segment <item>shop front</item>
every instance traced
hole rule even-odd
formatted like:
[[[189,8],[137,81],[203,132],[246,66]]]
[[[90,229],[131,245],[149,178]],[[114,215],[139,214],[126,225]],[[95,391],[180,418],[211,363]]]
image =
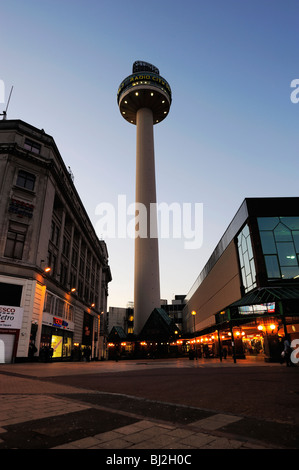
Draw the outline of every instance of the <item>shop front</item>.
[[[280,318],[273,317],[269,317],[250,320],[246,322],[227,322],[219,324],[208,331],[199,332],[197,336],[186,341],[190,358],[201,358],[205,359],[214,358],[219,358],[219,360],[233,359],[235,361],[240,359],[253,358],[259,359],[271,362],[279,361],[283,347],[284,329]]]
[[[265,362],[279,362],[281,359],[281,353],[283,349],[283,341],[287,338],[291,344],[292,339],[299,338],[299,293],[297,288],[284,288],[276,287],[274,288],[262,288],[247,295],[240,300],[232,304],[224,310],[218,313],[215,317],[215,321],[218,332],[218,352],[222,353],[223,349],[227,349],[234,359],[241,359],[249,356],[264,357]]]
[[[243,322],[232,322],[228,328],[220,327],[221,328],[218,332],[218,343],[216,347],[218,353],[223,358],[231,356],[235,359],[244,359],[249,357],[262,358],[266,361],[271,362],[277,362],[280,360],[283,347],[284,330],[281,318],[275,317],[260,317]]]
[[[40,344],[39,357],[41,361],[46,362],[54,360],[70,360],[72,355],[73,339],[74,326],[73,322],[65,320],[61,318],[53,316],[44,312]]]
[[[1,305],[0,308],[0,363],[10,363],[14,362],[16,355],[19,337],[20,330],[22,325],[23,315],[24,309],[20,307]]]

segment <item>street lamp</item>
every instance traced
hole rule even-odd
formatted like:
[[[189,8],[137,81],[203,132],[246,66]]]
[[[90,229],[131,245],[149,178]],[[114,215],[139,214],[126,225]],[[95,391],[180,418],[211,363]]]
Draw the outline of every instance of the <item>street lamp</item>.
[[[51,267],[47,265],[45,265],[44,268],[42,268],[45,273],[49,273],[51,271]],[[45,261],[43,258],[41,261],[41,265],[45,263]]]
[[[195,336],[195,321],[196,311],[194,310],[190,313],[193,315],[193,319],[194,333],[194,338]],[[197,361],[197,348],[196,339],[195,341],[195,355]]]

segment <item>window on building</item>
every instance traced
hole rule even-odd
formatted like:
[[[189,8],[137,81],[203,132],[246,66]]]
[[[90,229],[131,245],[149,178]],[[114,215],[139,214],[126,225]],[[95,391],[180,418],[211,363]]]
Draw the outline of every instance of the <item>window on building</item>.
[[[62,318],[65,318],[65,304],[64,300],[60,299],[61,298],[56,297],[55,310],[55,315]]]
[[[10,222],[7,237],[4,255],[6,257],[17,259],[22,259],[25,241],[27,230],[27,226],[19,224],[14,222]]]
[[[77,284],[77,278],[76,271],[72,269],[71,268],[70,277],[70,284],[71,288],[75,287]]]
[[[55,246],[58,246],[60,237],[60,229],[58,225],[53,221],[52,220],[51,227],[51,232],[50,239]]]
[[[70,304],[69,303],[65,303],[65,318],[70,321],[73,321],[74,317],[74,307]]]
[[[89,288],[86,284],[85,286],[84,293],[84,298],[87,303],[89,300]]]
[[[83,278],[79,278],[78,283],[78,295],[81,299],[83,295]]]
[[[243,284],[246,292],[247,292],[256,287],[256,272],[250,233],[248,225],[246,225],[241,232],[237,238],[238,249],[240,265]]]
[[[54,304],[55,298],[50,292],[46,292],[45,300],[44,305],[44,311],[49,313],[53,313],[54,308]]]
[[[60,281],[62,285],[66,287],[67,286],[68,268],[63,262],[61,262],[60,267]]]
[[[33,174],[23,170],[19,170],[16,183],[17,186],[33,191],[34,189],[36,178],[37,177]]]
[[[64,236],[63,237],[63,242],[62,253],[67,257],[69,256],[70,244],[70,242],[68,238]]]
[[[73,247],[72,250],[72,261],[71,261],[73,266],[76,267],[77,267],[78,257],[78,249],[75,247]]]
[[[44,312],[50,313],[54,316],[65,319],[70,321],[74,321],[74,309],[73,305],[61,298],[56,295],[52,294],[51,292],[47,291],[46,293],[44,307]]]
[[[299,217],[263,217],[258,219],[258,223],[263,253],[264,255],[268,278],[271,279],[290,279],[299,278]]]
[[[88,282],[90,281],[90,265],[88,264],[87,263],[85,272],[86,282]]]
[[[37,154],[40,154],[41,146],[40,144],[36,143],[36,142],[26,138],[25,140],[24,147],[25,149]]]
[[[56,268],[57,254],[52,252],[50,249],[48,252],[47,265],[51,268],[50,275],[55,276],[56,274]]]
[[[23,287],[20,285],[11,284],[7,283],[0,283],[0,303],[1,305],[12,306],[19,306],[21,305],[21,301],[22,291]]]

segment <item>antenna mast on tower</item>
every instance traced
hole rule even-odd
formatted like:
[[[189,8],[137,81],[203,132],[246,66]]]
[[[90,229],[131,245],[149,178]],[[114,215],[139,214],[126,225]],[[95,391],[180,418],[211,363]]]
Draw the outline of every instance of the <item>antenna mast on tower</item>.
[[[7,104],[6,109],[2,114],[0,114],[1,115],[3,116],[3,120],[6,120],[7,116],[7,112],[11,97],[13,89],[13,87],[12,85],[8,100]]]

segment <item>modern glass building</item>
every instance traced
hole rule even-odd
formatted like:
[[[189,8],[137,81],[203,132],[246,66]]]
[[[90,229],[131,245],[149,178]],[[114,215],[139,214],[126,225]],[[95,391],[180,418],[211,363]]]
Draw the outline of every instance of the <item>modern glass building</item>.
[[[225,350],[235,358],[243,358],[249,355],[263,356],[267,361],[279,361],[282,345],[282,338],[287,336],[292,340],[299,337],[299,197],[289,198],[246,198],[186,297],[186,305],[183,312],[184,333],[190,335],[199,355],[210,356],[221,356]]]

